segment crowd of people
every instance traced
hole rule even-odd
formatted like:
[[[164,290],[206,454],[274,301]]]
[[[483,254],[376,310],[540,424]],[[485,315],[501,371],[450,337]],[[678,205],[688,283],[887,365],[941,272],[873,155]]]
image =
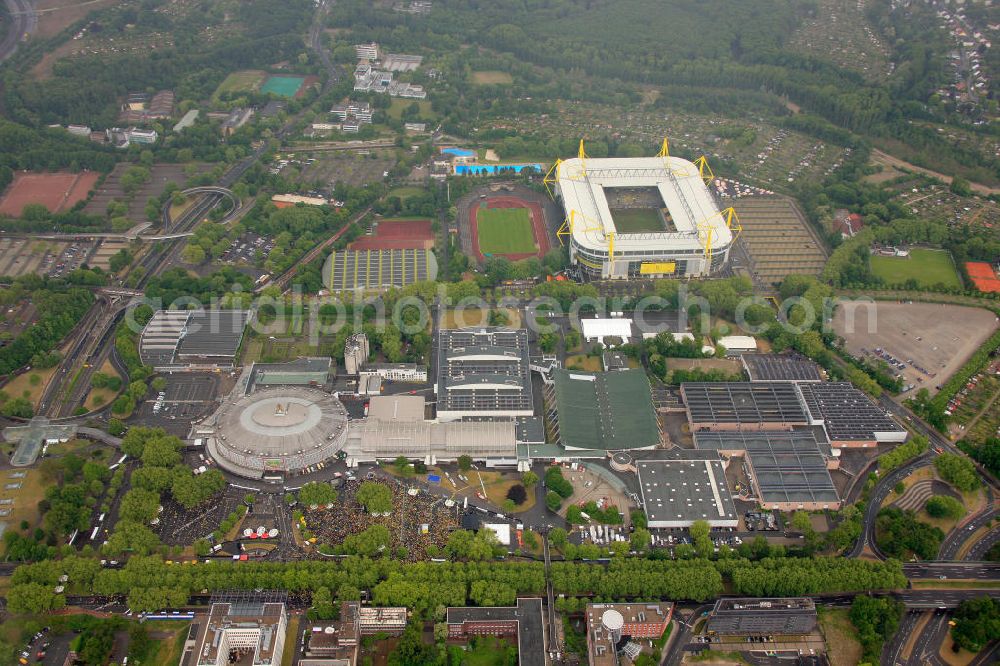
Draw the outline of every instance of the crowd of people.
[[[305,509],[305,516],[308,528],[317,538],[318,543],[333,547],[343,544],[348,537],[362,532],[373,525],[383,525],[388,528],[390,536],[390,548],[393,554],[399,554],[402,547],[406,553],[404,559],[408,561],[418,561],[437,556],[444,548],[451,532],[459,528],[458,506],[447,507],[443,499],[429,494],[421,490],[415,495],[408,494],[408,486],[398,481],[378,480],[364,483],[380,483],[390,487],[392,494],[392,509],[388,516],[368,514],[356,498],[357,492],[363,482],[352,480],[340,487],[340,497],[332,509],[320,508],[315,510]]]

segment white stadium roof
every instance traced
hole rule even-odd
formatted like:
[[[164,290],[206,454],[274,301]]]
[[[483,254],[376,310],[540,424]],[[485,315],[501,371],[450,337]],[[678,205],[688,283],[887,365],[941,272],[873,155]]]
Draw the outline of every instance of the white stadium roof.
[[[671,156],[666,157],[612,158],[574,158],[561,162],[556,177],[568,218],[574,210],[573,239],[578,246],[604,251],[608,250],[610,234],[614,234],[614,252],[648,251],[651,244],[682,250],[704,250],[704,238],[699,238],[699,225],[711,227],[711,246],[717,250],[728,248],[733,236],[696,167],[691,161]],[[604,191],[604,187],[655,187],[667,207],[677,232],[648,232],[618,235]]]

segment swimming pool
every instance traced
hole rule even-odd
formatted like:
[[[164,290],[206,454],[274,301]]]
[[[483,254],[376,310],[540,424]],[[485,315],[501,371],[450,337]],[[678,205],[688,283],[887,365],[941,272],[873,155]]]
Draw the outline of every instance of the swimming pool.
[[[446,154],[463,157],[471,157],[476,155],[475,150],[456,148],[442,148],[441,151],[442,154]]]

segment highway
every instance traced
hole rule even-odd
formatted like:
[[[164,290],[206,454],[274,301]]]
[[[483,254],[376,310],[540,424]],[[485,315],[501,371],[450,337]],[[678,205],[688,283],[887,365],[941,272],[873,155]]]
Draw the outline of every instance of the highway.
[[[957,527],[943,542],[939,552],[939,560],[953,560],[958,558],[958,554],[965,542],[978,530],[987,525],[1000,516],[1000,509],[989,509],[975,516],[966,523]]]
[[[37,16],[30,0],[4,0],[9,18],[9,24],[4,25],[5,32],[0,42],[0,62],[5,61],[15,53],[21,41],[34,32],[37,27]]]
[[[966,561],[957,562],[951,561],[903,563],[904,574],[910,579],[940,579],[943,575],[946,579],[965,580],[978,580],[991,581],[1000,580],[1000,563],[992,562]]]
[[[892,666],[899,663],[900,656],[909,636],[916,627],[923,615],[922,611],[908,611],[904,615],[900,622],[898,630],[883,647],[880,662],[881,666]]]
[[[847,557],[860,557],[866,545],[879,559],[886,559],[875,543],[875,529],[876,519],[883,503],[892,491],[895,485],[920,467],[930,464],[932,457],[932,453],[926,452],[905,465],[894,470],[882,477],[870,494],[862,524],[862,533]]]
[[[64,382],[72,381],[75,370],[86,348],[88,341],[92,339],[92,333],[95,327],[106,317],[110,304],[109,300],[102,296],[98,296],[93,306],[85,313],[83,317],[66,338],[70,346],[69,352],[64,356],[57,367],[56,372],[43,391],[39,401],[38,414],[50,416],[60,404],[56,399]]]

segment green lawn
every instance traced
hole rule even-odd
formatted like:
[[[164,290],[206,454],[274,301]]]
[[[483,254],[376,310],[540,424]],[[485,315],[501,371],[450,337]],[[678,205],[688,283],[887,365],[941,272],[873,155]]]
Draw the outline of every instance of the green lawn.
[[[660,212],[654,209],[617,209],[612,212],[612,217],[618,234],[622,234],[664,231],[664,224]]]
[[[487,70],[485,71],[476,71],[472,72],[472,80],[475,85],[510,85],[514,82],[512,75],[506,72],[493,70]]]
[[[418,196],[426,192],[423,188],[407,186],[394,188],[390,191],[387,196],[391,197],[393,196],[398,197],[402,200],[405,200],[414,196]],[[416,219],[411,217],[410,217],[402,219]]]
[[[427,100],[417,100],[398,98],[394,98],[387,112],[390,117],[398,120],[402,118],[402,114],[405,109],[416,103],[419,108],[419,113],[422,118],[434,118],[436,116],[431,107],[431,102]]]
[[[486,256],[493,255],[533,253],[537,250],[529,212],[526,208],[502,208],[498,209],[480,208],[477,214],[478,242],[481,252]]]
[[[258,70],[242,70],[229,74],[218,87],[213,96],[217,100],[222,94],[232,92],[250,92],[258,89],[265,76],[265,72]]]
[[[961,283],[950,254],[945,251],[922,249],[912,249],[909,257],[898,257],[872,256],[870,260],[872,272],[889,284],[902,284],[913,278],[922,287],[930,287],[940,283],[950,287],[960,287]]]

